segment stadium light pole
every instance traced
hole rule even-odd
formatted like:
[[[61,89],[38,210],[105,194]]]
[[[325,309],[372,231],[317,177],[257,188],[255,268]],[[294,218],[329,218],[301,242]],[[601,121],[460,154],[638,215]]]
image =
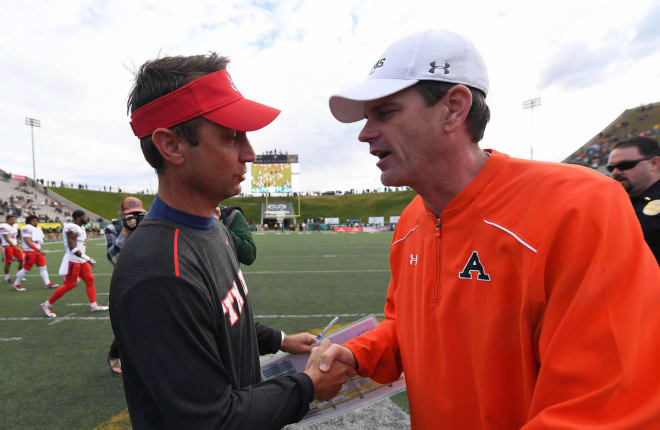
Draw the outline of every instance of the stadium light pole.
[[[33,167],[33,181],[36,182],[36,176],[35,159],[34,142],[34,138],[33,131],[34,127],[40,127],[40,120],[32,118],[26,117],[25,120],[25,124],[31,127],[31,132],[32,155]]]
[[[523,101],[523,110],[529,109],[531,112],[531,132],[530,130],[531,135],[530,142],[530,160],[533,160],[533,148],[534,132],[533,128],[534,124],[533,122],[534,114],[534,110],[541,105],[541,100],[539,97]]]

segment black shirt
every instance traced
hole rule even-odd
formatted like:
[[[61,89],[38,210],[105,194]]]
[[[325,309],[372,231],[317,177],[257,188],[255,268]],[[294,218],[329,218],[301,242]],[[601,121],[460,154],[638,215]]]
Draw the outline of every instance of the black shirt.
[[[281,341],[281,332],[254,322],[248,295],[249,291],[240,270],[226,228],[212,217],[201,217],[177,211],[156,198],[148,215],[126,242],[113,275],[110,290],[110,315],[113,328],[120,345],[124,385],[132,425],[136,429],[178,428],[185,429],[274,429],[299,420],[306,414],[313,397],[313,385],[311,379],[303,373],[261,382],[258,354],[277,352]]]
[[[644,214],[644,209],[651,201],[660,200],[660,180],[651,186],[639,196],[631,197],[631,201],[633,205],[636,214],[641,224],[645,240],[651,249],[659,265],[660,263],[660,214]],[[660,202],[655,202],[656,206]]]

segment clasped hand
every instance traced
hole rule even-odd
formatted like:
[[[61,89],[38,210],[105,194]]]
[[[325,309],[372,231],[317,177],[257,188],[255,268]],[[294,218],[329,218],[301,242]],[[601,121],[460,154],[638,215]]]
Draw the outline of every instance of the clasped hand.
[[[348,349],[342,346],[334,345],[328,340],[324,339],[319,346],[313,348],[304,371],[312,380],[314,385],[314,398],[323,401],[329,400],[337,395],[348,378],[356,375],[355,365],[346,363],[347,358],[345,353],[335,356],[335,351],[341,351],[337,348],[345,348],[354,363],[354,358]]]

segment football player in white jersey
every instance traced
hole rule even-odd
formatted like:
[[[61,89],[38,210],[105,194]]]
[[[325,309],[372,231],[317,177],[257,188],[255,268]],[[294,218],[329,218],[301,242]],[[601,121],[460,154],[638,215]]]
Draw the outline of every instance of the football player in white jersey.
[[[94,278],[91,268],[97,263],[94,259],[85,254],[86,248],[86,234],[84,226],[89,220],[88,216],[81,210],[75,210],[72,214],[73,222],[64,226],[62,233],[65,251],[61,266],[58,274],[65,275],[64,284],[53,292],[50,298],[40,305],[43,311],[49,318],[54,318],[56,315],[53,311],[52,305],[62,296],[76,286],[78,281],[78,277],[82,278],[85,283],[87,295],[90,303],[90,311],[95,312],[108,310],[108,306],[101,306],[96,303],[96,293],[94,283]]]
[[[6,219],[6,223],[0,224],[0,240],[2,244],[3,254],[5,265],[4,269],[5,279],[4,277],[6,283],[11,283],[10,279],[9,270],[15,256],[18,263],[18,270],[22,270],[22,263],[23,253],[21,249],[18,245],[17,239],[18,229],[14,224],[16,223],[16,217],[13,215],[7,215]]]
[[[17,272],[15,281],[11,288],[17,291],[25,291],[26,289],[21,286],[21,282],[28,271],[30,271],[33,265],[36,264],[39,270],[40,275],[44,282],[46,288],[55,288],[59,286],[51,282],[47,270],[45,254],[40,248],[44,240],[44,235],[42,230],[38,226],[38,218],[34,215],[29,215],[26,219],[26,225],[21,228],[21,234],[23,254],[22,269]]]

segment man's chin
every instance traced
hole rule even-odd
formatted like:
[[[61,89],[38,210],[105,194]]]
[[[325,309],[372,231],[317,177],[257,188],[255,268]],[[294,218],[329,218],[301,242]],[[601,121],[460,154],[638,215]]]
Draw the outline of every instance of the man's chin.
[[[380,178],[381,182],[384,186],[391,187],[407,186],[401,179],[396,177],[392,175],[388,175],[386,172],[382,172]]]
[[[627,181],[623,180],[619,181],[617,181],[621,184],[625,191],[630,192],[632,187],[631,188],[631,183]]]
[[[240,194],[242,190],[241,187],[240,183],[237,184],[227,189],[225,193],[224,194],[223,192],[224,196],[223,200],[233,197]]]

